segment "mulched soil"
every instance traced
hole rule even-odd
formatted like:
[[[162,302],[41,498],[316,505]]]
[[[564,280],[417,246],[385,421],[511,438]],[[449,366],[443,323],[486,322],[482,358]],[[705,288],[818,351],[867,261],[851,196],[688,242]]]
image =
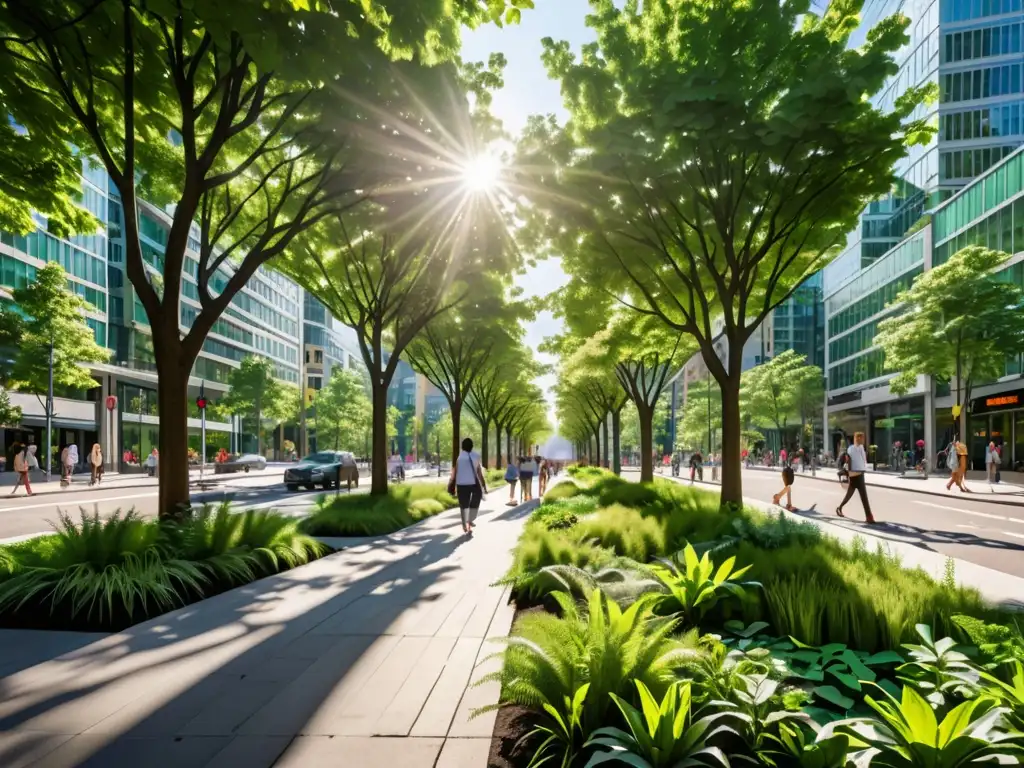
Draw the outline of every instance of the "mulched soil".
[[[488,762],[488,768],[526,768],[541,739],[534,738],[524,742],[523,738],[536,725],[537,716],[527,708],[516,705],[507,705],[498,709]],[[513,628],[522,616],[545,611],[544,605],[534,605],[529,607],[518,607],[513,620]]]

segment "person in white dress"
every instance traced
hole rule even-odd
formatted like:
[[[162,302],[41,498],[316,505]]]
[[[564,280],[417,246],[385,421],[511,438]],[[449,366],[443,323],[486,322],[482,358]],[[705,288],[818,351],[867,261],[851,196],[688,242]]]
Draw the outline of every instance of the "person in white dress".
[[[454,484],[460,508],[464,533],[471,536],[483,497],[487,492],[486,482],[479,456],[473,452],[473,440],[466,437],[462,442],[462,450],[452,468],[450,485]]]

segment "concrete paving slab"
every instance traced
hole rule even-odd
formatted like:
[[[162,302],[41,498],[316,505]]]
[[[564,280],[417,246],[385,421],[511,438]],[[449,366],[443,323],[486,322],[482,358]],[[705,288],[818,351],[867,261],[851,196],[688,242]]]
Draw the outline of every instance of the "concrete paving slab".
[[[441,675],[430,694],[410,732],[411,737],[447,736],[472,673],[483,639],[466,637],[458,639]]]
[[[363,768],[434,768],[444,740],[437,738],[340,737],[334,738],[323,736],[298,736],[288,747],[276,764],[274,768],[336,768],[341,765]]]
[[[435,768],[485,768],[489,757],[491,738],[447,738],[445,742],[437,762]]]
[[[235,736],[224,749],[219,752],[208,762],[204,768],[272,768],[287,748],[292,739],[287,737]]]
[[[430,638],[427,647],[412,671],[390,703],[380,716],[373,728],[373,735],[390,736],[408,736],[449,660],[456,643],[455,638],[445,637]]]

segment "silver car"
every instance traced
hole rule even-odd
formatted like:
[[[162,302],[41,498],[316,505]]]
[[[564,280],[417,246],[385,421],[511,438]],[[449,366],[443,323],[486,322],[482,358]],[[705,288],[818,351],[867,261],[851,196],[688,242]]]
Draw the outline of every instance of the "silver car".
[[[215,463],[215,474],[222,474],[239,472],[243,472],[247,473],[251,470],[262,470],[266,469],[267,463],[265,457],[255,454],[244,454],[239,456],[231,456],[224,462]]]

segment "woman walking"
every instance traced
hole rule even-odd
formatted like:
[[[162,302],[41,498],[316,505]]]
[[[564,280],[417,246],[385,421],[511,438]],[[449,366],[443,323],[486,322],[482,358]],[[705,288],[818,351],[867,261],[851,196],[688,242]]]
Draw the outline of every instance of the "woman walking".
[[[72,481],[72,477],[79,462],[79,456],[77,444],[73,443],[66,447],[62,453],[63,463],[63,476],[62,485],[70,485]]]
[[[487,493],[486,482],[479,458],[472,452],[473,440],[466,437],[461,444],[462,450],[452,468],[449,486],[454,485],[460,508],[464,534],[471,537],[483,495]]]
[[[836,510],[837,516],[844,517],[843,508],[852,497],[855,491],[859,494],[865,515],[865,519],[868,524],[876,524],[871,511],[866,489],[865,475],[867,464],[866,453],[864,447],[864,433],[858,431],[854,436],[854,444],[850,446],[847,452],[849,459],[849,484],[844,498]]]
[[[999,478],[999,469],[1001,462],[1001,458],[994,442],[990,442],[986,449],[985,460],[987,472],[987,478],[990,485],[997,483]]]
[[[25,447],[14,456],[14,470],[17,475],[16,482],[10,495],[14,497],[20,485],[24,484],[28,497],[33,495],[29,480],[29,472],[33,465],[38,466],[38,463],[35,457],[36,446],[33,444]]]
[[[103,458],[101,446],[96,442],[93,446],[89,456],[89,464],[91,472],[90,486],[100,484],[103,471]]]
[[[549,477],[549,469],[547,460],[537,456],[537,461],[539,462],[538,473],[538,498],[542,499],[545,493]]]
[[[506,506],[516,506],[515,491],[520,472],[515,464],[509,456],[505,475],[505,479],[509,486],[509,499]]]
[[[526,456],[519,459],[519,473],[521,493],[521,502],[524,503],[532,499],[532,482],[533,476],[536,470],[536,466],[531,457]]]

